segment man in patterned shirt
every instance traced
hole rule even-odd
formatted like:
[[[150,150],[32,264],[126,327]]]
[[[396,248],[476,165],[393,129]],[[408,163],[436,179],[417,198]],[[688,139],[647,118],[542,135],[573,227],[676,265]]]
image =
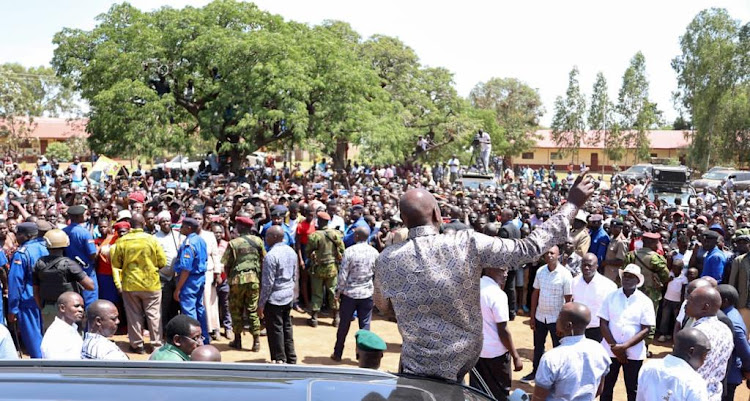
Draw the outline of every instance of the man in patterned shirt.
[[[709,286],[696,288],[687,298],[685,306],[685,313],[696,320],[692,326],[702,332],[708,337],[710,344],[710,350],[703,365],[697,371],[704,379],[708,386],[709,401],[721,401],[723,389],[722,382],[727,371],[727,365],[734,347],[734,339],[732,331],[722,322],[718,319],[717,315],[722,303],[720,295],[716,288]]]
[[[379,255],[376,249],[368,244],[369,231],[368,227],[357,227],[354,231],[354,238],[355,244],[345,250],[338,274],[336,296],[340,301],[339,311],[340,321],[337,331],[337,339],[331,359],[335,361],[341,361],[346,337],[353,317],[356,310],[359,323],[359,328],[369,330],[372,313],[373,303],[372,297],[373,291],[373,266]]]
[[[404,373],[460,381],[477,362],[482,348],[482,331],[479,300],[479,285],[482,268],[502,268],[519,265],[536,260],[550,248],[567,239],[570,220],[593,192],[593,185],[589,177],[582,175],[571,189],[566,204],[553,216],[524,239],[516,241],[491,237],[469,230],[439,234],[442,219],[439,206],[431,193],[422,189],[410,189],[400,200],[401,217],[409,231],[409,240],[386,248],[377,260],[374,268],[375,278],[374,302],[380,311],[395,312],[403,340],[400,369]]]
[[[118,310],[114,304],[107,300],[100,299],[95,301],[88,307],[87,311],[88,331],[84,334],[84,338],[81,355],[82,359],[119,360],[127,360],[129,359],[114,342],[108,339],[114,335],[117,330],[119,322]]]

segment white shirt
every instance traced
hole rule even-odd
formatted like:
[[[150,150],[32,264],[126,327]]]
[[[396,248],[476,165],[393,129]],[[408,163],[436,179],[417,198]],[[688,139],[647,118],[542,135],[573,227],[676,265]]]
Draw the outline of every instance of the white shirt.
[[[184,240],[184,236],[178,232],[174,230],[170,230],[170,233],[165,233],[160,230],[158,230],[154,235],[157,241],[162,247],[165,253],[166,257],[166,266],[169,267],[172,265],[172,262],[177,255],[177,250],[181,245]]]
[[[568,295],[572,295],[571,287],[572,279],[572,273],[558,262],[558,266],[552,271],[549,270],[548,265],[544,265],[537,270],[536,276],[532,287],[539,290],[539,299],[535,314],[535,318],[542,323],[555,323],[561,309],[565,302],[564,296]]]
[[[492,146],[490,134],[487,132],[483,132],[480,138],[480,147],[481,151],[491,151]]]
[[[484,275],[480,281],[480,302],[483,324],[483,345],[480,357],[489,359],[498,357],[508,352],[508,350],[502,343],[499,337],[497,324],[509,321],[509,315],[508,300],[507,295],[493,279]]]
[[[728,362],[733,351],[734,347],[734,337],[733,330],[723,323],[715,316],[710,316],[701,318],[694,322],[692,326],[704,333],[709,340],[711,348],[707,355],[705,362],[696,372],[707,382],[708,401],[720,401],[722,398],[723,386],[722,382],[726,374]]]
[[[83,340],[79,334],[77,325],[74,322],[71,326],[57,316],[54,321],[46,331],[41,343],[42,359],[67,360],[80,360]]]
[[[218,246],[216,238],[212,231],[204,229],[200,232],[199,236],[205,241],[207,254],[208,256],[206,268],[206,274],[221,273],[222,271],[222,266],[220,262],[220,258],[218,254]]]
[[[609,322],[609,329],[615,341],[620,344],[635,336],[641,330],[641,326],[655,326],[656,320],[653,304],[648,296],[636,289],[630,297],[626,296],[621,288],[606,297],[597,316]],[[629,360],[645,360],[647,352],[644,339],[627,350],[626,355]],[[602,344],[612,358],[615,358],[607,341],[603,339]]]
[[[582,274],[573,279],[572,286],[573,301],[586,305],[589,309],[591,314],[591,320],[587,328],[598,328],[600,325],[600,320],[598,314],[604,300],[609,294],[617,290],[617,286],[613,281],[596,272],[590,283],[586,283]]]
[[[669,301],[677,302],[681,302],[681,297],[683,286],[688,283],[687,277],[683,273],[677,277],[672,279],[667,285],[667,289],[664,298]]]
[[[609,370],[611,360],[604,349],[595,342],[582,336],[564,336],[560,341],[560,345],[544,353],[540,362],[535,378],[535,385],[551,391],[545,401],[594,400],[599,385]]]
[[[649,360],[642,366],[638,376],[638,383],[636,401],[700,401],[708,399],[706,382],[689,364],[680,358],[668,354],[665,358]]]
[[[338,215],[333,215],[330,220],[328,224],[328,228],[331,228],[336,229],[342,232],[342,234],[345,230],[345,223],[342,217]]]
[[[456,158],[452,158],[454,159],[450,159],[448,163],[450,170],[451,173],[458,173],[459,171],[460,161]]]
[[[9,331],[4,324],[0,324],[0,360],[4,360],[19,359],[18,354]]]

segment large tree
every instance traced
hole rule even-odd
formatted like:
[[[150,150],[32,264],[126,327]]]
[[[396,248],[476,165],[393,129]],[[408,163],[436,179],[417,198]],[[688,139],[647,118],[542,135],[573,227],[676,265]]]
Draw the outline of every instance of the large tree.
[[[572,158],[578,151],[582,142],[586,139],[585,137],[587,125],[586,116],[587,111],[585,97],[581,91],[578,79],[579,71],[575,65],[569,74],[569,81],[566,93],[565,98],[558,96],[555,102],[553,119],[551,127],[552,129],[552,138],[564,154],[570,154]]]
[[[619,133],[618,124],[614,118],[615,107],[609,97],[607,80],[602,72],[598,72],[593,86],[590,105],[587,122],[591,133],[589,140],[591,144],[598,143],[603,139],[606,154],[609,159],[614,161],[618,161],[622,158],[624,150],[622,147],[621,141],[617,136]]]
[[[0,65],[0,135],[6,136],[11,145],[22,139],[35,129],[36,125],[34,118],[43,116],[56,117],[76,110],[73,91],[62,85],[50,67],[37,67],[27,68],[17,64],[11,63]]]
[[[504,139],[508,144],[503,153],[507,156],[517,155],[533,147],[537,139],[534,134],[539,124],[539,119],[545,112],[538,91],[517,79],[513,78],[492,78],[486,82],[481,82],[474,87],[470,93],[469,98],[473,107],[494,112],[497,124],[504,133]]]
[[[98,25],[90,31],[67,28],[55,35],[54,67],[60,77],[74,85],[91,106],[89,130],[93,150],[106,154],[154,156],[164,150],[195,151],[196,137],[213,140],[218,150],[231,157],[236,167],[242,156],[260,147],[315,143],[324,152],[333,156],[338,166],[343,164],[347,143],[358,135],[378,129],[377,119],[386,114],[387,95],[378,84],[377,76],[358,56],[359,36],[346,24],[331,21],[315,27],[284,21],[281,17],[259,10],[254,4],[227,0],[217,0],[201,8],[188,7],[178,10],[166,7],[150,12],[142,12],[126,3],[115,5],[98,19]]]
[[[618,94],[618,102],[616,109],[619,118],[616,127],[614,137],[622,142],[613,146],[636,149],[636,159],[647,159],[650,154],[650,143],[648,135],[648,131],[657,127],[661,119],[661,113],[658,109],[656,103],[649,101],[649,84],[646,74],[644,55],[639,51],[633,57],[623,76],[623,82]]]
[[[673,59],[672,66],[678,75],[678,90],[675,94],[676,99],[692,123],[694,130],[690,133],[691,141],[688,160],[704,169],[716,163],[750,162],[750,61],[750,23],[742,26],[739,20],[733,19],[725,9],[708,9],[702,11],[693,19],[680,39],[682,54]]]

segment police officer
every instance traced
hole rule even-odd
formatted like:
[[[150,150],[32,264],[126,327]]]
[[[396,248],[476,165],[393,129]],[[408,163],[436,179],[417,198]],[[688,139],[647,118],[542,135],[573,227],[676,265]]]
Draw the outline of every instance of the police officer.
[[[67,213],[70,219],[70,224],[62,230],[69,236],[70,244],[65,251],[65,256],[76,261],[82,265],[85,272],[92,280],[94,284],[94,290],[84,290],[82,295],[84,299],[85,307],[87,307],[94,301],[98,299],[98,286],[96,277],[95,264],[97,249],[92,234],[85,226],[87,208],[83,205],[74,205],[69,208]]]
[[[14,254],[10,265],[9,278],[9,288],[8,301],[9,305],[8,318],[10,324],[18,322],[21,338],[26,347],[27,353],[33,358],[41,358],[42,324],[41,314],[33,295],[32,272],[37,260],[49,254],[42,238],[37,238],[38,230],[35,223],[24,222],[17,226],[16,238],[21,245]]]
[[[174,269],[178,279],[173,297],[180,305],[181,313],[196,319],[200,322],[205,345],[210,342],[205,308],[203,302],[206,269],[208,256],[206,243],[198,234],[199,222],[193,218],[185,218],[182,222],[180,233],[187,237],[178,251]]]
[[[40,258],[34,266],[32,276],[34,299],[41,310],[43,322],[43,333],[51,325],[58,311],[56,304],[58,297],[65,292],[72,292],[81,293],[81,287],[86,290],[94,290],[93,280],[84,272],[81,265],[73,260],[64,256],[64,250],[70,243],[67,235],[62,229],[52,229],[43,236],[49,255]]]
[[[228,281],[230,286],[229,297],[229,307],[234,328],[234,340],[229,343],[231,348],[242,349],[241,336],[244,325],[242,320],[244,311],[247,311],[250,324],[250,331],[254,339],[252,351],[257,353],[260,349],[260,320],[257,313],[262,263],[266,253],[263,242],[260,238],[251,234],[254,224],[253,218],[248,217],[236,217],[235,221],[238,237],[230,241],[222,259]]]
[[[312,327],[317,327],[317,318],[321,307],[324,293],[328,296],[328,303],[334,316],[333,326],[338,327],[339,320],[338,303],[335,298],[335,291],[337,284],[338,266],[341,261],[345,248],[342,238],[342,233],[327,226],[331,218],[329,214],[324,212],[317,212],[317,230],[309,236],[306,251],[306,256],[310,260],[311,270],[310,274],[312,291],[311,310],[311,317],[307,322]]]
[[[589,233],[591,240],[588,252],[596,255],[598,260],[598,265],[601,269],[603,266],[610,241],[610,238],[602,226],[603,215],[599,214],[593,214],[589,216],[588,223],[590,231]]]

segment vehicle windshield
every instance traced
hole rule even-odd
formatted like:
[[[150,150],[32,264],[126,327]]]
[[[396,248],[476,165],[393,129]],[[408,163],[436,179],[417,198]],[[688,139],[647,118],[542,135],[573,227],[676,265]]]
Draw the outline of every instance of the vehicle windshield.
[[[679,198],[682,199],[682,204],[687,206],[690,196],[694,194],[694,190],[688,187],[674,188],[664,187],[666,188],[657,188],[651,187],[649,190],[649,199],[653,201],[658,195],[659,199],[665,200],[669,204],[675,204],[675,199]]]
[[[463,187],[471,189],[478,189],[481,185],[483,188],[490,187],[497,187],[496,183],[492,179],[478,178],[469,178],[465,177],[462,179]]]
[[[631,173],[642,173],[647,171],[649,167],[647,166],[641,166],[635,165],[637,166],[633,166],[627,169],[626,172]]]
[[[727,179],[729,175],[731,175],[732,171],[715,171],[713,172],[709,172],[703,175],[702,178],[705,179],[718,180],[722,180]]]

